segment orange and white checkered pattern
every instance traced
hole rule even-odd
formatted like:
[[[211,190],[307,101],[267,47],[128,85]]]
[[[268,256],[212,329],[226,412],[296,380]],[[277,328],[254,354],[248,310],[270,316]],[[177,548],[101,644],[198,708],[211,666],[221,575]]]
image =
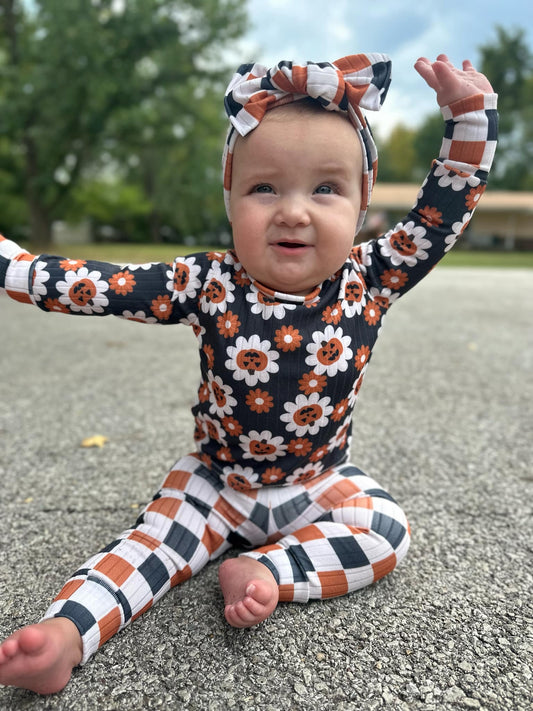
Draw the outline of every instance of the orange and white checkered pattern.
[[[22,303],[31,304],[36,303],[32,295],[31,283],[33,272],[35,256],[20,248],[15,242],[6,239],[0,234],[0,260],[4,260],[6,268],[5,276],[0,283],[0,293],[4,292],[11,298]],[[4,271],[0,269],[0,275]],[[10,284],[7,288],[5,284]]]
[[[140,516],[134,528],[127,530],[102,551],[88,560],[65,585],[43,618],[58,616],[70,618],[81,632],[84,648],[83,663],[116,632],[145,612],[172,587],[186,580],[233,546],[244,548],[260,547],[243,555],[251,556],[267,566],[278,581],[281,600],[299,602],[342,595],[372,583],[393,570],[406,553],[409,545],[409,527],[404,513],[382,487],[354,466],[345,464],[301,484],[288,487],[266,487],[243,492],[224,486],[219,476],[207,468],[196,455],[189,455],[178,461],[163,483],[162,487]]]
[[[441,110],[446,123],[446,129],[440,152],[439,159],[449,167],[460,171],[464,169],[471,173],[473,166],[478,173],[488,173],[492,164],[497,144],[497,94],[479,94],[458,101],[448,106],[444,106]]]

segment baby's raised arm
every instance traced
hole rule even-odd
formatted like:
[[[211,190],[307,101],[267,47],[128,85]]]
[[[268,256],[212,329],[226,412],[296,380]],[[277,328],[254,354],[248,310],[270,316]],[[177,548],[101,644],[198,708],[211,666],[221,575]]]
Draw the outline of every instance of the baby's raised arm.
[[[478,94],[490,94],[495,92],[486,76],[475,69],[469,60],[463,61],[462,69],[455,67],[445,54],[440,54],[435,62],[431,62],[425,57],[419,58],[414,66],[416,70],[429,86],[435,90],[439,106],[447,106],[459,100]]]

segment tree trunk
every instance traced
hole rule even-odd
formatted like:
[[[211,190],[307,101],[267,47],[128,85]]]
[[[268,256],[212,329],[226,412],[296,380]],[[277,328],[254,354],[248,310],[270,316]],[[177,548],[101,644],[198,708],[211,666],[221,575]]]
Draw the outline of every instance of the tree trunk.
[[[30,240],[33,249],[39,253],[50,249],[52,242],[52,221],[45,207],[36,199],[29,197],[30,219]]]
[[[149,216],[149,227],[151,242],[156,243],[162,243],[161,226],[161,219],[159,214],[157,210],[152,210]]]
[[[25,169],[26,197],[29,209],[30,219],[30,239],[32,246],[36,248],[36,251],[43,251],[50,247],[52,242],[52,219],[40,195],[40,191],[37,187],[38,169],[37,149],[33,140],[27,133],[24,140],[25,150]]]

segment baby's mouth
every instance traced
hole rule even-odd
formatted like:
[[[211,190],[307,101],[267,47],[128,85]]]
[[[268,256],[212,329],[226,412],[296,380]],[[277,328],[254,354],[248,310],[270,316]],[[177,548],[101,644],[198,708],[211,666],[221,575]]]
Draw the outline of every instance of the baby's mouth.
[[[307,246],[305,243],[286,241],[281,241],[276,243],[276,245],[283,248],[292,250],[296,250],[304,248]]]

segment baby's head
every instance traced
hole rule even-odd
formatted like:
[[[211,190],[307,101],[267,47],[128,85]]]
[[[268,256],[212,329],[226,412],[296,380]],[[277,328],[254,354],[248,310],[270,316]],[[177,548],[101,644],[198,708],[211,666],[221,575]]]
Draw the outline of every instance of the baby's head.
[[[316,104],[326,110],[337,112],[348,117],[354,128],[363,153],[363,172],[360,217],[356,232],[360,230],[364,220],[377,174],[377,151],[370,128],[360,109],[379,110],[387,94],[391,77],[391,60],[386,54],[373,53],[352,55],[332,62],[299,64],[283,61],[270,69],[258,64],[245,64],[240,66],[227,87],[225,98],[225,108],[231,124],[228,132],[223,158],[225,208],[231,221],[230,207],[229,203],[232,177],[233,148],[238,137],[247,135],[258,126],[267,112],[276,107],[308,98],[314,99]]]
[[[370,130],[359,107],[380,108],[390,80],[390,63],[384,55],[358,55],[330,64],[308,64],[304,66],[283,62],[270,71],[256,65],[242,66],[230,84],[225,101],[231,124],[224,155],[224,187],[226,207],[232,226],[235,252],[249,275],[274,291],[304,295],[341,267],[363,222],[376,174],[377,154]]]

